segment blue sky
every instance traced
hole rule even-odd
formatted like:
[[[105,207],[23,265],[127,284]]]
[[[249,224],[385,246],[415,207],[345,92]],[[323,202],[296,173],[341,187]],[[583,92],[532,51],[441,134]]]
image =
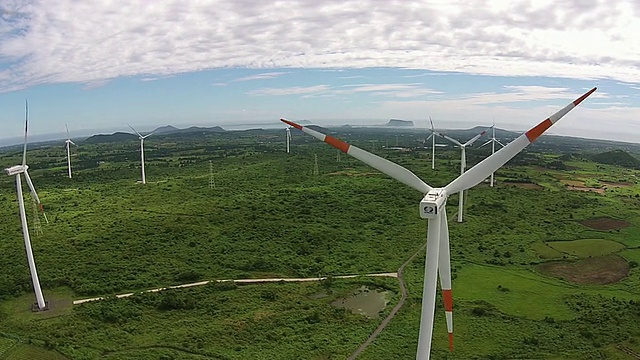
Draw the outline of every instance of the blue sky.
[[[0,143],[22,136],[25,97],[30,102],[30,135],[63,134],[66,122],[73,136],[128,130],[127,122],[143,131],[167,124],[178,126],[227,126],[277,122],[278,118],[306,119],[322,124],[380,124],[392,118],[413,120],[418,126],[425,126],[430,115],[438,128],[456,128],[495,124],[501,128],[525,130],[596,85],[600,89],[552,129],[551,133],[637,142],[640,131],[640,46],[634,34],[640,33],[640,3],[633,1],[603,2],[563,1],[560,5],[550,1],[338,1],[191,1],[187,6],[181,1],[33,1],[11,0],[0,4]]]

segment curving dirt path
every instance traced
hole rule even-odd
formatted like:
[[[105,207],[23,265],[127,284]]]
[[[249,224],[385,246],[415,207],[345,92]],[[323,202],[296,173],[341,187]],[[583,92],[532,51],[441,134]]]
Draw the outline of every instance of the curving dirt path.
[[[175,289],[186,288],[205,285],[211,282],[233,282],[237,284],[253,284],[260,283],[283,282],[301,282],[320,281],[326,279],[326,277],[316,277],[312,278],[274,278],[252,279],[236,279],[203,281],[199,282],[166,287],[146,290],[138,292],[157,292],[169,289]],[[373,277],[398,277],[398,273],[373,273],[375,274],[355,275],[343,275],[333,276],[334,279],[342,279],[355,278],[360,276]],[[102,300],[106,297],[93,297],[95,298],[90,298],[73,301],[73,305],[94,301]],[[128,293],[115,295],[116,298],[125,298],[136,294],[132,292]]]
[[[398,270],[397,274],[402,294],[401,298],[397,305],[392,310],[389,314],[374,331],[367,340],[357,348],[347,360],[354,360],[373,342],[395,316],[400,309],[404,304],[408,295],[403,275],[404,268],[420,253],[426,248],[426,241],[407,261],[402,264]]]

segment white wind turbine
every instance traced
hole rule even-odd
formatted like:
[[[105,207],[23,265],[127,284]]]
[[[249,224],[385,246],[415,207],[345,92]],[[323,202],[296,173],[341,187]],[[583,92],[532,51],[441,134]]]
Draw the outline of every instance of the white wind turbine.
[[[466,147],[471,145],[479,138],[486,133],[486,130],[475,136],[464,144],[444,134],[439,133],[435,131],[435,134],[448,140],[461,148],[461,175],[465,172],[466,166]],[[463,218],[464,190],[459,191],[459,202],[457,222],[462,222]]]
[[[495,124],[493,124],[491,128],[492,130],[492,136],[490,140],[486,142],[478,148],[481,148],[490,143],[492,144],[491,148],[492,150],[491,154],[495,154],[495,145],[496,143],[500,145],[502,147],[506,146],[500,142],[495,136]],[[490,187],[494,187],[494,173],[492,172],[490,176]]]
[[[134,129],[131,125],[127,124],[139,137],[140,141],[141,159],[141,166],[142,180],[142,184],[146,184],[145,170],[144,153],[144,139],[152,135],[154,133],[152,132],[144,136],[142,135]]]
[[[25,131],[22,164],[4,169],[8,176],[15,176],[18,202],[26,253],[32,281],[37,302],[38,310],[46,310],[47,306],[42,293],[32,249],[26,215],[22,188],[22,184],[20,175],[24,174],[28,186],[34,199],[40,208],[48,224],[48,220],[44,214],[44,209],[34,187],[28,172],[28,166],[26,163],[27,139],[28,119],[28,104],[25,100]]]
[[[430,138],[432,141],[432,170],[435,169],[435,150],[436,144],[435,142],[436,134],[433,123],[431,117],[429,117],[430,122],[431,126],[431,135],[425,139],[425,144]]]
[[[69,132],[67,124],[65,124],[66,131],[67,135],[67,140],[65,141],[66,145],[66,149],[68,166],[68,174],[69,178],[72,178],[72,174],[70,158],[70,144],[72,144],[78,146],[70,139]]]
[[[401,182],[425,194],[420,203],[420,217],[428,220],[427,244],[421,320],[416,360],[427,360],[430,356],[434,317],[437,279],[437,273],[439,273],[446,318],[450,349],[453,350],[453,308],[448,224],[445,206],[449,195],[475,186],[515,156],[527,146],[534,141],[551,126],[596,90],[595,87],[583,95],[511,142],[506,146],[482,161],[443,188],[432,188],[409,170],[385,159],[332,137],[283,119],[282,121],[316,138],[329,144]]]
[[[290,146],[291,136],[290,127],[288,127],[285,129],[286,133],[286,152],[289,153],[290,153]]]

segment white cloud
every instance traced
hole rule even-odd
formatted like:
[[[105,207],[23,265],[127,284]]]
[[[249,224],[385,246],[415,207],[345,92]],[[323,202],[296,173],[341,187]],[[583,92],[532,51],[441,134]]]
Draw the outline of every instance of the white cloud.
[[[269,73],[264,73],[243,77],[232,80],[232,82],[239,82],[255,80],[259,80],[272,79],[278,77],[282,75],[287,74],[287,72],[267,72]]]
[[[441,92],[431,89],[423,87],[423,84],[402,84],[394,83],[392,84],[357,84],[337,86],[322,85],[303,87],[268,88],[255,90],[248,92],[249,95],[257,95],[262,96],[267,95],[278,96],[299,94],[308,97],[334,97],[344,95],[349,95],[359,93],[369,93],[377,96],[381,96],[401,98],[416,97],[435,94],[440,94]]]
[[[324,93],[328,91],[330,87],[326,85],[314,85],[316,86],[302,87],[276,88],[267,88],[249,91],[247,94],[252,95],[262,96],[267,95],[275,96],[292,95],[315,94]]]
[[[586,79],[611,78],[626,82],[640,83],[640,42],[636,40],[640,29],[640,3],[634,0],[604,1],[535,1],[433,0],[420,2],[363,0],[327,1],[287,0],[280,1],[220,0],[110,1],[34,0],[28,4],[16,0],[4,4],[0,30],[0,91],[8,91],[46,83],[75,82],[101,82],[119,77],[132,76],[153,77],[215,68],[236,67],[261,68],[341,68],[396,67],[495,75],[556,76]]]

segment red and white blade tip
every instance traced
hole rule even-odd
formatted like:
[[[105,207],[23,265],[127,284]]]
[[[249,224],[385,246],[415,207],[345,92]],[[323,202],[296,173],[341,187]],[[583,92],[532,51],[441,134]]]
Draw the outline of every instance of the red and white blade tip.
[[[280,120],[285,123],[293,127],[294,127],[299,130],[302,130],[302,126],[293,122],[287,120],[283,118],[280,119]]]

